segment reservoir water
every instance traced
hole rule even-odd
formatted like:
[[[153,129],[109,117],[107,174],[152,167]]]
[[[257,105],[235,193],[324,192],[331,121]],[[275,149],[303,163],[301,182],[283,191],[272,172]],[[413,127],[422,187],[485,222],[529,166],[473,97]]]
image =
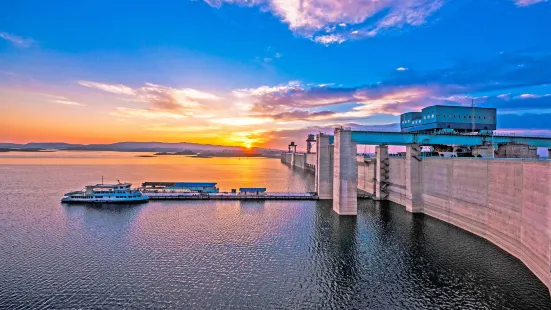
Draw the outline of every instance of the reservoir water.
[[[143,308],[212,309],[221,308],[280,309],[284,308],[397,309],[551,309],[549,291],[520,261],[485,240],[430,217],[408,214],[402,206],[360,200],[358,217],[339,217],[332,212],[330,202],[294,201],[241,202],[237,201],[159,201],[133,206],[106,206],[64,205],[59,201],[63,193],[100,181],[102,175],[109,181],[119,180],[137,185],[144,181],[217,181],[222,190],[241,187],[266,187],[271,191],[313,191],[313,175],[284,166],[278,159],[194,158],[179,156],[144,158],[135,153],[87,152],[58,152],[53,153],[6,153],[0,155],[0,308],[60,309],[71,308]]]

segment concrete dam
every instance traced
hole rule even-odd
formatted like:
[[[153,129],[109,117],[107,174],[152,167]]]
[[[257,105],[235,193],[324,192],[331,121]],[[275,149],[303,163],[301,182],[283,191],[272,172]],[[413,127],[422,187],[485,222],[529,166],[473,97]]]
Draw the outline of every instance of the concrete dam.
[[[333,199],[333,211],[340,215],[357,215],[357,196],[366,193],[377,200],[394,202],[404,206],[408,212],[425,214],[456,226],[486,239],[519,259],[551,290],[551,160],[521,159],[438,157],[422,157],[421,145],[430,145],[431,141],[427,140],[399,143],[406,146],[406,152],[400,156],[389,156],[388,145],[380,143],[373,157],[357,156],[357,144],[363,144],[378,145],[365,137],[366,132],[354,132],[349,129],[337,128],[334,135],[318,134],[315,139],[315,153],[298,153],[290,147],[289,151],[281,155],[281,162],[299,169],[306,169],[315,174],[316,193],[320,199]],[[480,139],[470,135],[467,139]],[[547,138],[545,143],[549,143],[551,139]]]

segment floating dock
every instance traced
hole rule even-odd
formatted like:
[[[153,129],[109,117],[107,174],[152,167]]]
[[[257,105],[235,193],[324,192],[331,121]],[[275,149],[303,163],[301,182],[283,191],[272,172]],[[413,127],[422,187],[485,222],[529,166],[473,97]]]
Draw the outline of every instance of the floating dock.
[[[150,200],[318,200],[318,196],[312,193],[299,193],[265,192],[261,194],[224,193],[176,193],[144,192],[144,194],[148,196]]]

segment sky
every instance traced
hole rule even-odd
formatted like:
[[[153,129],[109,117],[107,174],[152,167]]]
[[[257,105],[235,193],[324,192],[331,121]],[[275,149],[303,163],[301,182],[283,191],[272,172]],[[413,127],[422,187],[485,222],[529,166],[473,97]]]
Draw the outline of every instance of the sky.
[[[399,114],[436,104],[470,105],[473,99],[477,107],[497,107],[499,132],[551,136],[551,2],[544,0],[262,0],[165,0],[156,2],[135,0],[75,0],[71,1],[5,0],[0,5],[0,142],[24,143],[31,142],[108,143],[124,141],[190,142],[253,147],[285,148],[293,140],[303,148],[307,133],[332,132],[334,127],[343,126],[369,130],[398,130]]]

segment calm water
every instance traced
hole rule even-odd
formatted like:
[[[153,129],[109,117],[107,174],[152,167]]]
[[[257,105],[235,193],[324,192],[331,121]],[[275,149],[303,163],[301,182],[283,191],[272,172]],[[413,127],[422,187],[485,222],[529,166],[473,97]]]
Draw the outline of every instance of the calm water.
[[[530,271],[510,255],[477,237],[429,217],[413,216],[397,205],[379,205],[369,201],[360,202],[358,217],[339,217],[332,213],[330,202],[154,202],[132,207],[108,206],[63,206],[59,201],[63,193],[100,180],[103,174],[108,181],[118,179],[136,184],[146,181],[217,181],[223,190],[244,186],[264,186],[273,191],[307,191],[313,189],[313,176],[292,170],[275,159],[257,159],[137,158],[136,154],[64,152],[45,154],[1,154],[0,162],[0,308],[186,308],[312,308],[431,309],[435,308],[518,309],[551,309],[549,292]]]

